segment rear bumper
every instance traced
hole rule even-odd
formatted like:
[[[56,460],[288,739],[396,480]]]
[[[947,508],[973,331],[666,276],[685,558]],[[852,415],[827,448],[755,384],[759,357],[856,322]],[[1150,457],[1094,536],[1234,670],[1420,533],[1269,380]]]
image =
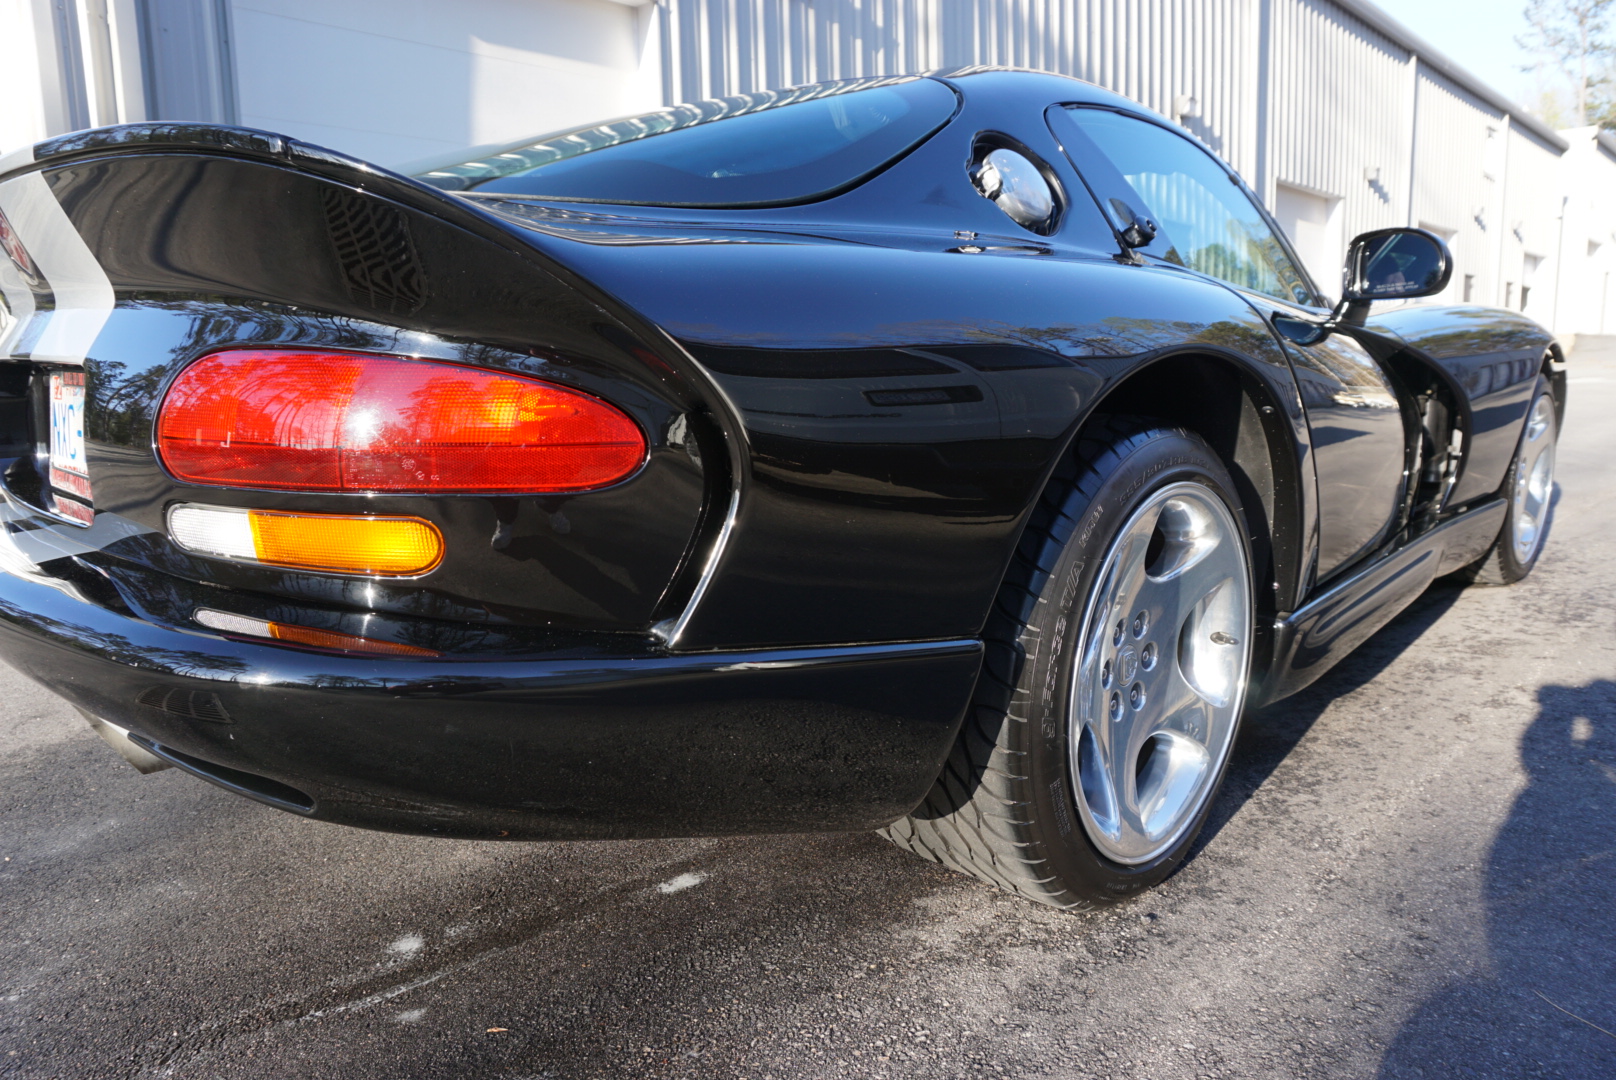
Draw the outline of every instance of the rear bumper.
[[[925,795],[951,746],[980,664],[981,643],[970,640],[700,654],[610,652],[521,659],[362,659],[228,639],[114,610],[74,585],[73,559],[20,568],[9,558],[0,574],[0,657],[83,710],[125,728],[160,756],[234,790],[318,819],[380,829],[473,838],[550,839],[711,835],[748,832],[861,830],[878,827],[906,813]]]

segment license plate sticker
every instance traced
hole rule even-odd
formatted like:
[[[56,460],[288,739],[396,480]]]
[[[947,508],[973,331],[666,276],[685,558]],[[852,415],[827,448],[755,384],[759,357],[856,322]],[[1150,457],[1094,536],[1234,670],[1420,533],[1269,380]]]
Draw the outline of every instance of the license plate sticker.
[[[50,419],[50,480],[53,488],[88,500],[91,496],[85,449],[84,428],[85,394],[84,376],[82,372],[59,372],[49,375]]]

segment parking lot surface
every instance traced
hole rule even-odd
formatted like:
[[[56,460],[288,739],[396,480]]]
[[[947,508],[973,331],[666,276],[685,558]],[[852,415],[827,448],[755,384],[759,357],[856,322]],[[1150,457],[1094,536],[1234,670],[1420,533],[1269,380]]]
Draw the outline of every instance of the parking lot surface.
[[[870,834],[616,843],[463,843],[368,833],[304,821],[239,799],[173,770],[142,778],[116,758],[64,703],[4,668],[0,684],[0,1077],[487,1078],[1194,1077],[1616,1077],[1616,359],[1573,358],[1571,409],[1559,459],[1559,498],[1545,554],[1533,577],[1511,589],[1437,587],[1309,692],[1248,717],[1227,783],[1194,860],[1144,899],[1097,913],[1066,915],[1038,908],[906,855]]]

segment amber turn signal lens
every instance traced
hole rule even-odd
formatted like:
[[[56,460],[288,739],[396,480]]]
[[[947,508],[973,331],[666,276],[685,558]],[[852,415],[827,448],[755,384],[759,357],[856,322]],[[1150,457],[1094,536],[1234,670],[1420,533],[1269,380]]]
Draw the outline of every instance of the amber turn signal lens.
[[[175,506],[169,513],[169,532],[179,546],[200,553],[302,570],[378,576],[417,576],[433,570],[441,561],[445,545],[437,526],[420,518],[373,516],[310,514],[190,505]]]
[[[252,511],[249,515],[259,561],[305,569],[390,576],[411,576],[426,573],[437,566],[443,555],[443,538],[435,526],[421,519],[298,514]]]

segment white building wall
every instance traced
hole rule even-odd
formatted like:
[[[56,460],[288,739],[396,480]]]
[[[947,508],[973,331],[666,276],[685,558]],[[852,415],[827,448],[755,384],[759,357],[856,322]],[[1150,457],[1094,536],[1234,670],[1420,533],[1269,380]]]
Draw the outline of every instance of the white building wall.
[[[1295,238],[1308,269],[1325,292],[1338,290],[1340,257],[1349,238],[1368,229],[1404,224],[1429,226],[1451,240],[1459,267],[1443,302],[1472,302],[1522,307],[1554,327],[1576,333],[1616,332],[1616,139],[1574,132],[1570,151],[1360,0],[592,0],[0,0],[0,40],[35,44],[10,50],[0,70],[0,153],[79,127],[135,120],[230,116],[393,167],[418,167],[465,151],[687,100],[828,79],[984,64],[1043,69],[1098,82],[1177,120],[1243,173]]]
[[[1562,191],[1566,168],[1563,154],[1513,123],[1508,129],[1507,180],[1502,186],[1502,211],[1499,221],[1499,274],[1517,309],[1547,325],[1557,322],[1561,300],[1565,247],[1577,238],[1567,233],[1562,215],[1564,202],[1554,196]],[[1502,299],[1495,290],[1495,303]]]
[[[0,71],[0,154],[75,129],[140,121],[147,118],[135,0],[0,0],[0,45],[5,46]]]
[[[1421,70],[1418,80],[1419,109],[1415,138],[1411,224],[1427,226],[1448,238],[1456,263],[1453,283],[1443,301],[1496,304],[1502,301],[1497,264],[1503,217],[1502,193],[1510,163],[1508,129],[1504,116],[1437,74]]]
[[[299,0],[234,0],[232,8],[240,122],[245,126],[274,130],[392,167],[467,147],[508,142],[534,133],[652,109],[662,105],[661,79],[655,71],[641,72],[654,9],[605,0]]]
[[[53,133],[46,114],[46,98],[49,88],[40,62],[43,55],[48,61],[54,56],[55,40],[48,24],[36,26],[36,3],[32,0],[0,0],[0,41],[5,42],[5,62],[0,64],[0,101],[7,103],[0,111],[0,153],[36,142]]]
[[[1562,195],[1564,241],[1556,254],[1561,286],[1557,310],[1551,312],[1561,333],[1569,335],[1616,335],[1616,135],[1600,134],[1590,127],[1563,132],[1571,144],[1563,163]]]
[[[1409,159],[1413,90],[1410,53],[1327,0],[1296,0],[1273,5],[1273,24],[1269,48],[1269,170],[1254,182],[1271,207],[1276,199],[1275,185],[1282,184],[1340,201],[1341,227],[1332,261],[1337,273],[1319,282],[1326,291],[1336,292],[1346,240],[1364,231],[1407,223]]]

